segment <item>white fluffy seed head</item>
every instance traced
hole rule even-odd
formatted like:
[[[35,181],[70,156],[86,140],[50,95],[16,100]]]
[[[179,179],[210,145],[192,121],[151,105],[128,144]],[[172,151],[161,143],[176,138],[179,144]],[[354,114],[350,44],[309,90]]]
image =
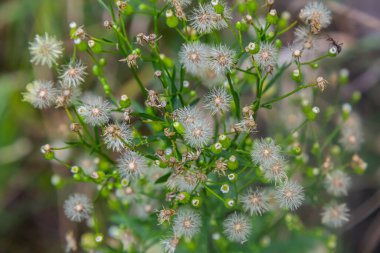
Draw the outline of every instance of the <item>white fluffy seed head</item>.
[[[273,139],[262,139],[260,140],[255,142],[253,148],[251,155],[252,161],[256,164],[262,165],[263,166],[267,166],[275,162],[282,157],[280,154],[281,149],[280,146],[276,145]]]
[[[273,44],[264,42],[266,43],[260,43],[260,49],[258,53],[254,55],[254,59],[263,71],[270,72],[273,70],[276,65],[277,60],[278,56],[278,51],[277,49]]]
[[[331,22],[331,11],[321,2],[313,1],[309,3],[302,9],[301,10],[299,16],[301,20],[311,27],[310,28],[310,29],[312,33],[317,34],[322,30],[320,29],[326,28]]]
[[[236,212],[228,216],[226,220],[224,220],[223,225],[224,233],[230,241],[238,242],[243,243],[247,240],[251,233],[251,229],[252,229],[251,223],[248,217],[243,214],[237,213]]]
[[[206,119],[203,120],[205,121],[198,121],[193,124],[189,125],[185,127],[185,131],[184,138],[187,144],[194,148],[201,148],[209,144],[213,136],[213,128],[210,122]]]
[[[36,80],[26,86],[26,92],[23,93],[23,100],[28,102],[34,106],[36,108],[40,109],[44,109],[49,107],[53,105],[55,102],[58,91],[57,89],[53,87],[53,82],[49,81]]]
[[[352,114],[348,120],[344,123],[341,132],[341,136],[339,141],[343,148],[347,151],[351,152],[358,151],[360,148],[364,140],[363,135],[363,131],[360,119],[357,114]]]
[[[70,196],[64,203],[64,212],[67,218],[71,220],[76,222],[80,222],[84,220],[89,218],[93,208],[93,206],[89,199],[85,195],[76,193],[76,194]]]
[[[272,182],[279,183],[287,179],[286,168],[286,163],[285,159],[281,156],[278,156],[277,159],[273,160],[272,162],[266,163],[262,166],[264,171],[264,177],[270,181]]]
[[[212,70],[219,74],[224,74],[232,69],[234,65],[236,54],[235,52],[224,45],[219,45],[211,48],[207,57],[207,63]]]
[[[240,200],[242,203],[244,211],[248,212],[252,217],[253,214],[260,215],[269,210],[268,198],[266,196],[264,192],[257,189],[256,190],[250,189],[246,194],[242,196]]]
[[[205,66],[206,62],[206,58],[208,47],[204,44],[197,42],[192,42],[194,43],[183,44],[179,53],[179,59],[180,63],[184,65],[185,69],[190,73],[192,74],[196,74],[200,72]]]
[[[331,203],[330,204],[326,206],[323,208],[323,212],[321,213],[322,217],[322,224],[332,228],[336,228],[340,227],[346,223],[349,219],[349,210],[343,202],[343,204]]]
[[[213,88],[207,95],[205,98],[204,105],[205,103],[205,108],[209,109],[213,115],[217,113],[224,113],[229,111],[231,104],[232,98],[229,94],[225,88]]]
[[[124,123],[120,124],[116,123],[114,124],[110,124],[105,127],[103,132],[104,140],[105,144],[106,144],[108,149],[112,149],[114,151],[120,152],[121,150],[125,148],[125,143],[130,144],[133,138],[131,129]]]
[[[174,219],[173,224],[173,230],[175,235],[179,237],[183,236],[190,239],[199,232],[202,225],[201,217],[199,213],[195,210],[185,207],[179,209]]]
[[[162,240],[161,243],[164,249],[164,252],[167,253],[174,253],[179,243],[179,238],[175,236],[174,236]]]
[[[107,101],[103,101],[102,97],[94,96],[85,96],[83,99],[84,104],[78,108],[78,113],[83,117],[85,122],[93,126],[102,125],[108,122],[111,109],[110,105]]]
[[[117,165],[118,171],[122,179],[133,180],[139,178],[143,173],[147,171],[148,167],[147,163],[144,157],[143,157],[139,154],[133,151],[126,151],[118,160]]]
[[[74,87],[78,86],[84,82],[84,79],[87,74],[85,70],[86,70],[87,67],[83,65],[81,61],[75,61],[63,66],[60,70],[60,74],[59,79],[60,77],[62,86],[69,87]]]
[[[54,63],[55,65],[57,60],[61,55],[63,51],[62,42],[55,39],[56,38],[45,33],[45,36],[36,35],[34,41],[29,43],[30,44],[29,49],[32,57],[31,62],[36,65],[47,65],[50,69]]]
[[[199,7],[194,10],[193,10],[192,14],[189,19],[191,27],[201,34],[208,33],[216,29],[217,25],[216,18],[217,13],[216,15],[214,8],[211,4],[201,5],[200,3]]]
[[[326,175],[325,181],[324,184],[327,191],[329,193],[336,197],[343,196],[347,195],[348,188],[349,188],[351,184],[351,180],[349,176],[344,172],[339,170],[336,170]]]
[[[279,203],[281,208],[289,209],[292,211],[296,210],[299,206],[301,206],[304,199],[304,196],[303,187],[297,183],[292,181],[287,181],[281,185],[276,188],[276,198]]]

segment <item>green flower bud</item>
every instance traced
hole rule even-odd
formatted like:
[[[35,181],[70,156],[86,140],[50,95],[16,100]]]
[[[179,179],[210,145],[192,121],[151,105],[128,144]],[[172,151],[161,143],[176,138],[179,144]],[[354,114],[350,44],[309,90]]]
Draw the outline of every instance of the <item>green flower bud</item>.
[[[222,152],[223,149],[221,148],[223,148],[221,143],[218,142],[212,145],[211,150],[214,154],[218,154]]]
[[[314,69],[315,69],[319,68],[319,64],[317,63],[313,63],[309,65]]]
[[[97,245],[95,238],[95,235],[91,233],[86,233],[81,236],[81,240],[80,243],[82,247],[86,250],[94,249]]]
[[[100,69],[98,65],[93,65],[92,70],[92,71],[95,76],[99,76],[100,72]]]
[[[99,63],[100,65],[104,67],[106,64],[107,63],[105,58],[100,58]]]
[[[292,71],[292,79],[298,83],[300,83],[301,82],[303,78],[302,77],[302,73],[298,70],[300,69],[296,69]]]
[[[354,91],[352,95],[351,101],[353,101],[351,102],[355,104],[358,103],[360,101],[362,96],[360,91]]]
[[[179,122],[177,121],[173,123],[173,126],[176,131],[180,134],[183,135],[185,133],[185,129],[184,126]]]
[[[79,51],[86,51],[88,47],[87,43],[86,42],[79,39],[78,39],[74,41],[76,42],[75,43]]]
[[[352,109],[352,106],[348,103],[346,103],[342,105],[342,116],[343,120],[345,120],[346,121],[349,117],[351,113]]]
[[[313,155],[318,155],[320,152],[320,146],[318,142],[315,142],[312,147],[311,152]]]
[[[189,193],[185,192],[181,192],[177,195],[177,199],[180,203],[185,204],[189,202],[190,198],[190,197]]]
[[[174,28],[177,27],[179,22],[177,17],[174,14],[172,10],[167,10],[166,13],[166,23],[170,28]]]
[[[337,49],[334,45],[333,47],[330,47],[328,51],[328,55],[331,57],[336,57],[338,53]]]
[[[119,103],[122,108],[127,108],[131,105],[131,101],[129,97],[127,95],[123,94],[120,98],[120,102]]]
[[[232,182],[236,182],[238,178],[238,175],[235,173],[229,173],[231,174],[227,174],[229,175],[227,176],[230,181]]]
[[[224,6],[220,4],[220,1],[218,0],[212,0],[211,3],[213,5],[214,9],[217,14],[223,15],[224,11]]]
[[[149,6],[145,4],[141,4],[138,6],[139,10],[144,11],[145,11],[149,10]]]
[[[251,12],[256,12],[257,8],[257,4],[255,0],[247,0],[245,4],[248,11]]]
[[[269,24],[273,25],[277,23],[278,22],[278,18],[277,11],[275,9],[271,9],[268,14],[267,13],[266,19],[268,23]]]
[[[93,52],[97,54],[102,52],[102,47],[100,43],[96,42],[93,40],[89,40],[88,42],[88,46],[90,47]]]
[[[338,156],[341,152],[341,148],[337,145],[333,145],[330,149],[331,154],[335,156]]]
[[[202,204],[202,198],[198,197],[193,197],[191,201],[192,206],[196,208],[199,208]]]
[[[338,79],[340,84],[344,84],[343,85],[348,83],[349,79],[349,71],[346,69],[341,69],[339,73],[339,79]]]
[[[234,202],[236,201],[231,198],[226,198],[228,199],[225,199],[224,203],[226,208],[230,208],[229,209],[234,207],[236,203]]]
[[[239,164],[238,165],[238,161],[237,158],[233,155],[231,155],[228,160],[227,163],[227,167],[231,170],[235,170],[237,169]]]
[[[73,179],[77,181],[82,181],[83,178],[82,177],[78,172],[77,174],[73,174]]]
[[[282,41],[280,39],[276,39],[275,42],[275,44],[276,48],[280,49],[282,46]]]
[[[218,139],[220,143],[221,143],[223,148],[227,149],[231,144],[231,140],[227,135],[221,134],[223,135],[220,135]]]
[[[259,44],[258,43],[250,42],[246,48],[245,47],[246,52],[250,53],[251,54],[255,54],[259,52],[260,48]]]

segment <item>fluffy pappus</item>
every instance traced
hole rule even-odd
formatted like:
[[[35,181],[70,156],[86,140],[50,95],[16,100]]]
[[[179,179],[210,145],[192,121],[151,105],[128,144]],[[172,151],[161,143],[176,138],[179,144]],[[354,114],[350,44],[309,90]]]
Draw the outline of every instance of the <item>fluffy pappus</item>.
[[[78,113],[83,117],[85,122],[93,126],[102,125],[108,122],[110,116],[111,108],[109,102],[105,101],[104,102],[102,97],[92,96],[87,96],[82,100],[84,100],[84,104],[78,108]]]
[[[301,206],[305,197],[304,196],[303,187],[297,183],[292,181],[288,181],[277,187],[276,188],[276,199],[279,203],[281,208],[284,208],[289,209],[292,211],[296,210],[299,206]]]
[[[231,106],[232,97],[231,96],[227,91],[225,88],[220,87],[218,88],[213,88],[207,95],[204,100],[204,107],[209,110],[211,111],[212,115],[216,114],[217,113],[223,113],[228,112]]]
[[[324,183],[327,192],[333,195],[338,197],[347,195],[348,188],[349,188],[351,184],[351,180],[349,176],[344,172],[339,170],[336,170],[326,175],[326,177]]]
[[[195,74],[199,73],[199,71],[205,67],[206,61],[206,57],[208,49],[208,48],[209,47],[204,44],[197,42],[192,42],[194,43],[183,44],[180,50],[179,55],[179,62],[184,65],[185,69],[191,74]]]
[[[57,89],[53,87],[53,82],[49,81],[36,80],[26,86],[26,92],[23,93],[23,100],[28,102],[34,106],[34,107],[39,109],[43,109],[47,108],[51,106],[55,103],[56,97],[58,93]]]
[[[64,203],[64,212],[67,218],[75,222],[80,222],[84,220],[89,218],[91,213],[93,209],[93,206],[88,197],[82,194],[77,193],[75,194],[70,196]]]
[[[262,165],[263,166],[267,166],[273,163],[279,159],[281,159],[280,150],[281,152],[281,147],[275,144],[275,143],[273,139],[262,139],[260,140],[255,142],[251,154],[252,161],[256,164]]]
[[[198,211],[185,207],[179,209],[173,221],[173,230],[175,235],[180,237],[183,236],[190,239],[199,232],[202,225],[201,217]]]
[[[323,212],[321,213],[322,217],[322,224],[332,228],[336,228],[340,227],[346,223],[349,219],[349,210],[343,202],[343,204],[331,203],[330,204],[326,206],[323,208]]]
[[[252,217],[253,214],[260,215],[269,210],[269,206],[267,196],[266,198],[265,192],[259,190],[259,189],[254,190],[249,188],[248,192],[241,197],[240,200],[243,206],[244,211],[248,212]]]
[[[31,63],[38,65],[47,65],[50,69],[54,63],[55,65],[57,60],[62,55],[63,51],[62,42],[57,40],[56,38],[45,33],[45,36],[36,35],[34,41],[29,43],[30,44],[29,48],[31,56]]]
[[[230,241],[238,242],[242,243],[246,242],[251,233],[252,226],[250,221],[248,217],[243,214],[237,213],[235,212],[230,215],[224,220],[223,225],[224,233]]]
[[[84,64],[80,61],[74,61],[64,66],[59,70],[60,74],[59,79],[60,77],[62,86],[67,87],[74,87],[78,86],[84,82],[84,79],[87,74],[85,70],[86,70],[87,67],[83,65]]]
[[[120,152],[124,147],[125,149],[125,143],[130,144],[133,138],[131,129],[124,123],[120,124],[116,123],[114,124],[110,124],[105,127],[103,131],[104,141],[107,146],[108,149],[112,149],[114,151]]]
[[[126,151],[126,152],[122,154],[122,156],[118,159],[117,164],[118,171],[122,179],[133,180],[139,178],[148,168],[148,167],[147,163],[144,157],[137,153],[133,151]]]

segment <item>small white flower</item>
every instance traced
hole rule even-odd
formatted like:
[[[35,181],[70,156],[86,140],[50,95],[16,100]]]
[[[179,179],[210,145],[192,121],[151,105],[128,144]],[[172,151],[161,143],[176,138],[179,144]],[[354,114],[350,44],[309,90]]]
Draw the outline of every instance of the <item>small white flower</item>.
[[[34,41],[30,43],[29,49],[32,57],[31,60],[32,63],[38,65],[47,65],[50,69],[54,63],[55,65],[57,60],[61,55],[63,51],[62,42],[55,39],[55,37],[49,36],[46,32],[44,36],[36,35]]]
[[[226,235],[229,240],[236,242],[244,243],[248,238],[250,236],[252,227],[250,221],[248,217],[242,214],[239,214],[235,212],[227,217],[227,218],[223,223],[224,234]]]
[[[111,124],[107,125],[104,129],[104,141],[107,146],[108,149],[112,149],[114,151],[120,152],[125,146],[124,141],[128,144],[130,144],[133,138],[131,129],[124,123],[120,124],[116,123],[115,124]]]
[[[59,79],[60,78],[62,82],[62,86],[69,87],[75,87],[83,83],[84,82],[84,78],[87,74],[85,71],[87,67],[83,65],[80,61],[76,61],[78,62],[72,62],[62,68],[61,67]]]
[[[174,216],[173,226],[173,230],[175,235],[180,237],[183,236],[190,239],[200,231],[200,227],[202,226],[202,223],[200,214],[196,211],[192,209],[185,207],[179,209],[175,217]]]
[[[226,72],[231,70],[231,68],[233,68],[235,60],[236,55],[235,52],[224,45],[218,45],[220,46],[212,47],[208,53],[207,62],[211,69],[212,69],[217,73],[221,74],[225,74]]]
[[[148,168],[145,158],[141,156],[141,155],[133,151],[126,151],[118,160],[117,165],[118,171],[121,177],[121,178],[131,180],[139,178]]]
[[[220,189],[221,192],[225,194],[229,192],[230,188],[228,184],[223,184]]]
[[[323,208],[322,217],[322,223],[325,225],[329,227],[336,228],[340,227],[344,224],[349,220],[349,213],[348,215],[349,210],[346,206],[346,204],[339,204],[333,203]]]
[[[100,97],[92,96],[88,96],[83,99],[84,101],[84,105],[80,106],[78,109],[78,113],[83,117],[85,122],[89,124],[94,126],[98,125],[102,125],[108,122],[111,109],[110,104],[106,101],[102,101],[104,100]]]
[[[324,183],[326,188],[327,192],[337,197],[347,195],[347,191],[350,186],[351,182],[350,178],[347,174],[342,171],[338,170],[336,170],[331,173],[326,175],[326,178]]]
[[[255,190],[250,189],[246,194],[242,196],[240,201],[242,202],[243,208],[246,212],[249,212],[251,216],[254,214],[258,215],[262,215],[265,212],[269,210],[268,198],[266,196],[263,192],[257,189]]]
[[[222,88],[213,88],[207,95],[204,102],[205,106],[205,108],[209,109],[212,113],[212,115],[216,114],[217,113],[224,113],[229,111],[231,104],[232,98],[228,93],[226,89]]]
[[[288,181],[281,185],[276,188],[276,198],[279,203],[281,208],[284,208],[289,209],[292,211],[296,210],[302,203],[304,199],[304,194],[302,186],[295,182],[291,181]]]
[[[44,109],[49,107],[53,105],[56,99],[57,93],[58,93],[57,89],[53,87],[53,82],[49,81],[46,81],[36,80],[26,86],[26,91],[23,95],[23,100],[28,102],[34,106],[36,108],[40,109]]]
[[[70,196],[64,203],[64,212],[67,217],[71,220],[76,222],[80,222],[85,219],[89,218],[93,208],[93,206],[89,199],[85,195],[76,193],[76,194]]]

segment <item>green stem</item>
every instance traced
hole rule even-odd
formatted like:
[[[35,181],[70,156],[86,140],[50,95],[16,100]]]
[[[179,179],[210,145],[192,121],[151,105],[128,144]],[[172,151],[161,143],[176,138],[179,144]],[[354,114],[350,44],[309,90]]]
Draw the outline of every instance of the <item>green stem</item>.
[[[224,203],[224,199],[210,188],[204,184],[203,184],[206,190],[220,200]]]
[[[302,85],[297,88],[294,90],[290,92],[278,97],[266,102],[261,105],[261,107],[267,107],[271,104],[279,101],[285,98],[290,96],[295,93],[303,89],[316,86],[316,84],[310,84],[306,85]]]
[[[239,96],[235,90],[234,89],[231,78],[230,73],[228,73],[226,74],[229,85],[233,98],[235,106],[235,113],[238,120],[242,119],[241,118],[240,113],[240,103]]]

